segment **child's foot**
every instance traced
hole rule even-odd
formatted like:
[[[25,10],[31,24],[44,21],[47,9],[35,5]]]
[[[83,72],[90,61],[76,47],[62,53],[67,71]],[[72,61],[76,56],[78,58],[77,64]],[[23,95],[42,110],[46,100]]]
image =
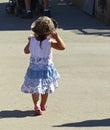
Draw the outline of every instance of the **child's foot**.
[[[41,110],[44,111],[47,109],[47,105],[41,105]]]
[[[36,116],[37,115],[42,115],[43,114],[41,110],[40,106],[37,106],[37,104],[34,108]]]

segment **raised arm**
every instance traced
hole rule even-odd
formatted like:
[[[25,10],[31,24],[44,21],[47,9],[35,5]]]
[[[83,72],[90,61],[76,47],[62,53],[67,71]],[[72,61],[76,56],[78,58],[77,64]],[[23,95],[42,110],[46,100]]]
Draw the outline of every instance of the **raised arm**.
[[[28,38],[28,42],[24,49],[24,53],[27,54],[31,53],[30,52],[29,48],[30,44],[30,38]]]
[[[57,32],[52,32],[51,36],[52,36],[53,39],[55,39],[55,41],[52,41],[51,46],[55,49],[60,50],[64,50],[65,48],[65,44],[61,37],[59,36]]]

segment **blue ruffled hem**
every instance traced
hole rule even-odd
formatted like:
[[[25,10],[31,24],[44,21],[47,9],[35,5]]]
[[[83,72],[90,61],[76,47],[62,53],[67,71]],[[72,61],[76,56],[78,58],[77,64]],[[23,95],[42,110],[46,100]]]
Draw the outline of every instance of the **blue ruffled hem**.
[[[43,94],[48,93],[53,93],[54,91],[58,86],[58,82],[56,80],[52,82],[49,83],[49,82],[45,84],[44,82],[46,81],[42,82],[42,80],[35,80],[33,81],[28,79],[28,80],[25,81],[21,88],[21,91],[25,93],[31,93],[31,94],[35,93],[39,93]]]
[[[23,91],[21,92],[30,93],[40,93],[44,94],[46,91],[46,93],[50,93],[54,92],[54,89],[59,86],[58,85],[57,81],[60,77],[59,73],[58,73],[53,64],[49,65],[49,66],[42,64],[37,64],[39,65],[33,64],[31,63],[29,67],[28,68],[27,72],[25,76],[25,80],[23,84],[21,90]]]

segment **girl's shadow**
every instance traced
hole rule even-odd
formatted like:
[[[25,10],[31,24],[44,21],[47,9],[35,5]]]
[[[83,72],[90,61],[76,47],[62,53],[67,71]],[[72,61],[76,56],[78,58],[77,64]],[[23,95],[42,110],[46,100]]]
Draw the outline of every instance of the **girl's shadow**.
[[[32,117],[30,116],[35,116],[35,114],[33,110],[24,111],[18,110],[6,110],[4,111],[0,111],[0,119],[5,118],[23,118],[28,116]]]

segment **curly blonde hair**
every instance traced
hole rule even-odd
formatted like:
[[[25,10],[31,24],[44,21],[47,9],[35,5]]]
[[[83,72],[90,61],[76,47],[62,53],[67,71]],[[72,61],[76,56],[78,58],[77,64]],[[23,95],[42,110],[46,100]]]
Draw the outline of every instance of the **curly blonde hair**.
[[[32,31],[36,33],[38,35],[44,35],[46,36],[49,35],[53,30],[54,32],[57,27],[57,22],[53,19],[46,16],[42,16],[40,17],[32,23],[31,27]]]

